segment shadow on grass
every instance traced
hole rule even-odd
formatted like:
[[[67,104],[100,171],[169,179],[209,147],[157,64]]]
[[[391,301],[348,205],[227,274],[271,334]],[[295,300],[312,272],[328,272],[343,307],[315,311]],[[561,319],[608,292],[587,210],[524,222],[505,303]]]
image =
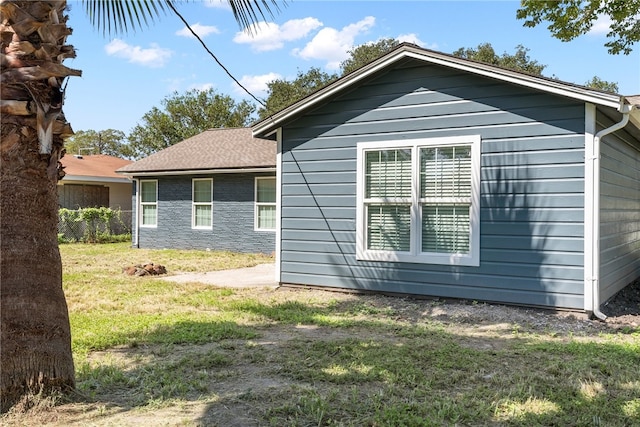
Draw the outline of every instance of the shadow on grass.
[[[78,366],[78,385],[80,392],[121,412],[183,406],[187,403],[201,404],[198,413],[179,413],[182,420],[189,418],[194,425],[256,426],[269,425],[483,425],[595,425],[622,426],[640,424],[640,383],[637,378],[637,367],[640,362],[639,342],[632,337],[623,342],[594,342],[520,334],[512,336],[469,336],[435,323],[395,323],[396,312],[366,304],[356,299],[322,306],[291,301],[271,305],[246,299],[233,304],[230,309],[264,318],[253,328],[230,322],[182,322],[159,326],[131,341],[128,346],[102,352],[100,360]]]
[[[344,339],[330,342],[324,341],[298,340],[289,344],[286,353],[293,357],[283,363],[283,373],[299,382],[313,385],[279,407],[269,409],[268,413],[284,424],[304,425],[318,421],[303,403],[315,399],[325,410],[323,417],[327,424],[335,422],[357,425],[493,425],[500,423],[515,425],[636,425],[640,420],[640,386],[633,374],[639,356],[636,348],[608,344],[572,343],[537,343],[535,339],[520,338],[508,343],[500,339],[488,339],[488,349],[468,348],[459,336],[444,333],[434,334],[427,338],[418,333],[415,338],[392,342],[381,339]]]

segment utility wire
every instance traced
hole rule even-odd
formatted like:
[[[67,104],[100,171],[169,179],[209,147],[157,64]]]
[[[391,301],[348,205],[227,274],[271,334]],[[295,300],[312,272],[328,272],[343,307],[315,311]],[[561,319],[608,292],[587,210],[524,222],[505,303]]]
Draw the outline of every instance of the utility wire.
[[[234,77],[229,70],[225,67],[211,50],[207,46],[202,39],[198,36],[185,19],[177,10],[174,6],[172,2],[166,2],[172,10],[179,18],[185,25],[186,27],[192,34],[200,43],[209,54],[216,62],[235,83],[263,107],[266,108],[265,102],[255,96]]]

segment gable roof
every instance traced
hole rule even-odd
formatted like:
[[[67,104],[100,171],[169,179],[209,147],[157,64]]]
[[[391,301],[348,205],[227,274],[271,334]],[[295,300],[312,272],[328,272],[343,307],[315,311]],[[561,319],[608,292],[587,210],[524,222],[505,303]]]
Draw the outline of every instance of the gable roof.
[[[128,182],[128,180],[122,176],[117,174],[116,170],[132,163],[132,161],[112,156],[100,154],[101,155],[90,155],[78,156],[66,154],[60,161],[64,168],[65,176],[62,183],[70,181],[85,181],[108,182]]]
[[[123,174],[134,175],[158,173],[167,174],[199,173],[207,171],[230,172],[239,172],[256,169],[275,170],[276,160],[276,141],[254,138],[250,128],[227,128],[225,129],[210,129],[126,166],[121,168],[117,172]]]
[[[507,82],[578,100],[618,110],[625,103],[639,108],[638,96],[631,96],[627,97],[553,79],[515,71],[476,61],[422,48],[410,43],[401,43],[395,48],[378,59],[339,79],[275,114],[252,125],[253,135],[260,136],[269,135],[283,124],[307,110],[323,103],[333,96],[345,90],[372,75],[404,60],[414,59]],[[637,108],[633,116],[640,116]],[[634,122],[638,122],[640,117],[633,117]]]

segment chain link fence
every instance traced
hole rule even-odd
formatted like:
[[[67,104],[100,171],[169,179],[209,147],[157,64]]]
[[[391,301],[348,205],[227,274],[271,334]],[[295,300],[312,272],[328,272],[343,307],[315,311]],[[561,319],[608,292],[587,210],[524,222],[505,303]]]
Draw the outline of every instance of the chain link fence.
[[[115,210],[108,215],[108,221],[103,218],[95,218],[87,219],[83,218],[82,209],[76,210],[60,209],[59,214],[58,231],[59,241],[66,242],[93,242],[110,240],[115,237],[130,238],[132,230],[132,210],[127,211]]]

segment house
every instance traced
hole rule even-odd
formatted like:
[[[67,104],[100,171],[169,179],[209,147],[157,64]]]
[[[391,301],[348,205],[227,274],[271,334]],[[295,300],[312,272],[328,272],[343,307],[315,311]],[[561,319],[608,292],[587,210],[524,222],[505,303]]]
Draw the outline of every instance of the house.
[[[115,210],[131,211],[131,192],[132,184],[130,179],[114,172],[118,169],[131,163],[132,161],[108,155],[71,155],[67,154],[61,160],[66,175],[58,183],[59,207],[73,210],[88,207],[109,207]]]
[[[275,198],[275,176],[276,142],[254,138],[250,128],[232,128],[228,129],[210,129],[122,168],[117,172],[134,180],[134,195],[133,246],[141,248],[166,248],[228,250],[237,252],[272,253],[275,248],[276,203]]]
[[[600,305],[640,275],[640,97],[626,97],[503,69],[402,43],[384,56],[253,126],[253,136],[277,138],[277,191],[276,280],[286,284],[417,295],[583,310],[601,316]]]

